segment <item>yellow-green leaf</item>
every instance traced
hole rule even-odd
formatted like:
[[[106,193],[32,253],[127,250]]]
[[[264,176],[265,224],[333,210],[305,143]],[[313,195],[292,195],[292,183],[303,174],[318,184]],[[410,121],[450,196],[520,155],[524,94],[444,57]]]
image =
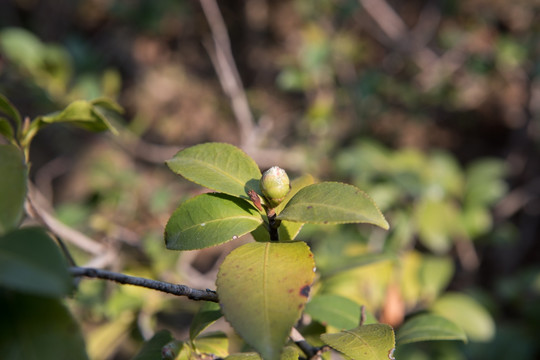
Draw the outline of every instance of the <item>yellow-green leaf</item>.
[[[206,143],[187,148],[179,152],[171,159],[166,162],[170,169],[174,172],[195,183],[213,190],[249,200],[248,191],[253,189],[259,194],[261,194],[259,182],[261,177],[261,173],[255,161],[238,148],[232,145],[223,143]]]
[[[263,221],[259,213],[245,201],[225,194],[217,194],[202,194],[183,203],[172,214],[165,228],[165,241],[168,249],[177,250],[189,250],[200,249],[220,244],[237,238],[256,229]]]
[[[308,298],[310,287],[314,277],[314,260],[308,246],[303,242],[281,243],[257,242],[244,245],[231,252],[226,258],[220,268],[216,283],[222,311],[227,319],[242,338],[261,354],[264,360],[278,360],[292,327],[298,320]]]
[[[321,335],[321,339],[328,345],[337,350],[354,360],[385,360],[394,359],[393,354],[395,347],[395,339],[393,330],[389,325],[383,324],[372,324],[360,326],[354,329],[341,332]]]
[[[280,220],[284,220],[307,223],[329,224],[352,223],[369,223],[387,229],[390,227],[384,217],[370,197],[365,193],[359,189],[351,185],[334,182],[324,182],[317,184],[310,185],[301,189],[296,193],[277,217]]]

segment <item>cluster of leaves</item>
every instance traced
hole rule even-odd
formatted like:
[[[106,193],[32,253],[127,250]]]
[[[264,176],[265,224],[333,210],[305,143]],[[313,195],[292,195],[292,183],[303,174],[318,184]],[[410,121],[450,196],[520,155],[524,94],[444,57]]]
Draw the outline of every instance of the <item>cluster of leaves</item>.
[[[219,143],[210,143],[192,147],[178,153],[168,164],[172,170],[190,180],[221,193],[206,193],[184,202],[171,216],[165,230],[165,241],[168,248],[176,250],[193,250],[221,244],[251,232],[256,241],[240,246],[229,254],[221,265],[216,283],[220,304],[205,304],[192,322],[189,342],[176,341],[166,332],[160,332],[143,347],[136,359],[155,358],[157,349],[162,355],[186,359],[208,353],[232,359],[245,356],[259,358],[256,353],[228,355],[227,338],[223,333],[200,333],[223,315],[248,344],[265,359],[291,359],[300,356],[298,348],[286,344],[287,337],[304,310],[318,320],[336,327],[337,331],[319,331],[320,341],[354,359],[373,358],[387,359],[395,349],[394,331],[391,327],[373,320],[365,324],[357,304],[341,297],[316,296],[308,303],[311,288],[315,278],[315,262],[307,243],[294,240],[304,223],[326,224],[367,223],[388,229],[388,223],[370,198],[355,186],[332,182],[314,183],[313,177],[305,176],[292,182],[292,188],[281,204],[272,209],[261,192],[259,182],[261,174],[255,162],[235,146]],[[11,323],[24,330],[16,333],[2,326],[2,358],[10,358],[17,353],[30,354],[39,349],[41,358],[60,358],[68,355],[86,359],[84,341],[62,299],[74,291],[73,282],[68,270],[68,261],[52,237],[40,228],[20,228],[27,188],[28,149],[35,134],[47,123],[68,122],[96,131],[112,128],[103,111],[120,110],[115,103],[104,100],[73,102],[62,111],[23,122],[19,113],[6,98],[0,97],[1,110],[8,118],[2,118],[2,135],[9,143],[0,147],[2,173],[11,175],[2,178],[2,187],[9,196],[2,197],[0,219],[2,267],[1,286],[4,309],[8,309]],[[433,339],[465,339],[463,332],[449,321],[435,315],[423,315],[407,323],[398,334],[398,344]],[[351,310],[335,314],[337,304]],[[279,241],[270,235],[274,225]],[[258,205],[250,191],[255,193],[262,205]],[[356,317],[356,325],[351,322],[352,316]]]
[[[0,30],[0,50],[5,58],[7,67],[3,70],[7,79],[3,87],[10,87],[12,82],[16,84],[20,83],[29,88],[36,87],[44,92],[43,99],[53,100],[57,104],[66,105],[78,99],[94,98],[104,96],[113,98],[117,96],[121,85],[120,77],[117,71],[109,68],[101,74],[94,74],[91,65],[84,69],[76,68],[81,66],[82,59],[87,62],[94,57],[83,46],[72,41],[70,53],[65,46],[43,42],[31,32],[22,28],[14,27],[8,27]],[[36,91],[31,92],[34,96]]]
[[[90,130],[99,131],[107,129],[114,130],[105,114],[109,110],[121,110],[115,103],[102,99],[91,102],[77,101],[71,104],[62,111],[23,122],[19,112],[6,98],[0,95],[0,112],[6,116],[0,118],[0,134],[9,143],[0,145],[0,186],[2,193],[0,205],[0,301],[5,315],[0,330],[0,357],[4,359],[34,358],[38,357],[48,359],[72,358],[83,359],[87,358],[83,337],[62,299],[74,292],[74,282],[68,270],[68,261],[58,245],[44,229],[35,227],[19,228],[24,212],[28,179],[28,153],[31,141],[39,130],[51,123],[72,123]]]
[[[252,159],[233,146],[219,143],[196,145],[180,152],[167,163],[173,171],[192,181],[222,193],[203,194],[181,204],[171,217],[164,232],[168,249],[193,250],[228,242],[250,232],[256,241],[239,247],[228,255],[220,267],[216,283],[221,309],[210,309],[215,316],[197,315],[191,329],[201,329],[197,319],[207,319],[207,326],[223,314],[243,339],[265,359],[297,358],[299,354],[288,347],[283,348],[292,326],[297,322],[303,309],[317,321],[336,330],[327,332],[324,327],[319,331],[320,339],[316,342],[328,345],[353,359],[386,359],[392,356],[395,347],[394,332],[390,326],[378,323],[374,318],[358,326],[361,317],[359,304],[344,297],[335,295],[316,295],[308,302],[309,289],[314,279],[314,257],[304,242],[294,241],[304,223],[320,224],[371,223],[387,229],[388,224],[371,199],[356,187],[340,183],[325,182],[316,184],[311,176],[304,176],[293,181],[291,190],[282,203],[270,211],[267,205],[257,209],[248,193],[253,189],[260,197],[264,205],[268,204],[259,188],[260,171]],[[424,314],[410,320],[398,333],[398,345],[427,340],[466,339],[462,330],[446,318],[433,314]],[[279,241],[269,241],[272,223],[272,213],[279,222]],[[181,352],[186,356],[197,349],[193,344],[181,343]],[[226,358],[235,359],[238,355],[233,354]],[[202,314],[210,310],[203,306]],[[342,333],[339,329],[350,329]]]

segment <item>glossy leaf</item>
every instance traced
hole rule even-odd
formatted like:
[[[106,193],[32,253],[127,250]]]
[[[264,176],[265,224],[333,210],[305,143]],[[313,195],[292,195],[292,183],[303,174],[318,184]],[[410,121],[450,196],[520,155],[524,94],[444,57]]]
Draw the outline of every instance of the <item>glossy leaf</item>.
[[[7,98],[1,94],[0,95],[0,113],[4,113],[5,114],[14,121],[17,128],[21,128],[20,127],[22,123],[21,117],[19,112]]]
[[[490,314],[476,301],[472,298],[464,294],[451,292],[445,294],[441,297],[432,305],[431,310],[436,313],[450,320],[463,329],[467,336],[472,341],[488,341],[492,339],[495,334],[495,324]]]
[[[296,193],[306,186],[314,184],[315,180],[311,175],[307,174],[295,179],[291,183],[291,189],[284,199],[275,209],[276,214],[279,214]]]
[[[225,194],[213,194],[207,193],[188,200],[179,206],[170,217],[165,229],[165,241],[168,249],[177,250],[189,250],[200,249],[224,243],[237,238],[256,229],[263,222],[260,214],[245,201]]]
[[[288,203],[276,219],[308,223],[330,224],[351,223],[370,223],[388,230],[389,226],[384,217],[371,199],[363,192],[354,186],[335,182],[326,182],[307,186],[301,189]]]
[[[247,243],[233,251],[226,257],[220,268],[216,283],[224,316],[242,338],[261,354],[264,360],[278,360],[292,327],[298,320],[308,298],[310,286],[314,278],[314,260],[308,246],[303,242],[281,243]]]
[[[321,335],[321,339],[328,345],[344,354],[354,360],[385,360],[394,359],[393,354],[395,347],[395,341],[393,329],[389,325],[383,324],[373,324],[360,326],[354,329],[345,331],[338,333],[327,333]]]
[[[132,360],[150,360],[161,359],[162,349],[166,344],[173,340],[172,336],[168,330],[161,330],[155,334],[151,339],[145,342],[140,350],[137,354]]]
[[[0,323],[0,359],[48,360],[69,359],[88,359],[85,349],[84,341],[76,323],[69,312],[60,300],[51,298],[34,296],[11,292],[1,291],[0,296],[0,309],[2,309],[2,319]]]
[[[10,232],[0,238],[0,286],[6,288],[28,293],[47,296],[64,296],[70,293],[72,286],[72,279],[68,271],[65,259],[54,242],[41,228],[25,228]]]
[[[329,325],[339,329],[350,329],[358,326],[360,319],[360,306],[355,302],[342,296],[330,294],[325,294],[314,296],[306,306],[305,313],[310,315],[315,320],[320,322],[325,325]]]
[[[20,222],[23,214],[24,203],[27,190],[27,168],[22,154],[14,145],[0,145],[0,190],[1,194],[0,199],[0,235],[5,233],[10,230],[16,228]]]
[[[179,152],[171,159],[166,162],[170,169],[174,172],[193,182],[213,190],[249,200],[248,191],[252,189],[261,194],[259,183],[261,177],[261,173],[255,161],[238,148],[232,145],[223,143],[206,143],[187,148]]]
[[[405,322],[397,332],[396,337],[397,345],[401,345],[416,342],[438,340],[460,340],[465,342],[467,341],[467,337],[464,331],[454,323],[446,318],[435,314],[422,314],[414,317]]]
[[[219,304],[212,302],[207,302],[202,303],[203,304],[193,319],[191,323],[190,330],[190,338],[192,341],[205,329],[210,325],[223,316],[221,312]]]
[[[109,130],[115,133],[117,132],[106,117],[100,112],[98,108],[88,101],[78,100],[71,103],[62,111],[45,116],[40,117],[37,119],[40,126],[43,124],[66,122],[76,125],[91,131],[102,131]]]
[[[226,334],[220,331],[203,334],[196,338],[193,342],[194,347],[197,353],[202,354],[212,354],[222,358],[228,356],[228,347],[229,343]]]

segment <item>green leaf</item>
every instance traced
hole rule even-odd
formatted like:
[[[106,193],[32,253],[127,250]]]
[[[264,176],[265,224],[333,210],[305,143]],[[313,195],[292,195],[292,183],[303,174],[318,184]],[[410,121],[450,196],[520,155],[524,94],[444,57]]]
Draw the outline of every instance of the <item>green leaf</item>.
[[[262,175],[254,160],[238,148],[230,144],[218,143],[206,143],[187,148],[179,152],[171,159],[166,162],[171,170],[189,180],[207,188],[234,196],[249,200],[248,191],[252,189],[261,195],[259,182]]]
[[[0,286],[23,292],[46,296],[64,296],[70,293],[72,288],[72,279],[67,268],[67,263],[52,239],[41,228],[25,228],[10,232],[0,238]]]
[[[329,325],[339,329],[350,329],[358,326],[361,314],[360,307],[356,302],[338,295],[325,294],[314,296],[306,306],[305,313],[309,314],[313,319],[320,322],[325,325]]]
[[[308,246],[303,242],[281,243],[247,243],[233,251],[224,259],[219,271],[216,283],[222,309],[225,317],[241,337],[261,354],[264,360],[278,360],[293,325],[296,323],[308,298],[310,286],[314,279],[314,260]]]
[[[206,248],[230,241],[252,231],[262,223],[262,219],[259,213],[245,201],[225,194],[213,194],[207,193],[188,200],[179,206],[172,214],[165,228],[165,241],[168,249],[177,250],[190,250]]]
[[[420,238],[422,244],[432,251],[439,254],[448,252],[452,244],[452,237],[460,233],[461,229],[459,221],[459,213],[455,206],[450,202],[442,200],[427,199],[423,199],[416,207],[414,215]]]
[[[298,360],[303,353],[301,353],[298,347],[291,345],[285,347],[280,357],[280,360]]]
[[[322,273],[322,277],[329,277],[345,271],[379,262],[386,261],[396,260],[397,258],[395,254],[391,253],[366,253],[368,254],[363,254],[353,257],[348,258],[344,258],[339,262],[326,267]]]
[[[259,354],[252,352],[248,353],[238,353],[232,354],[226,357],[225,360],[261,360],[261,358],[259,355]]]
[[[6,118],[0,117],[0,135],[2,135],[9,141],[13,141],[14,139],[14,134],[13,129],[10,123]]]
[[[354,360],[383,360],[394,359],[393,354],[395,347],[395,342],[393,329],[389,325],[383,324],[373,324],[360,326],[354,329],[332,334],[322,334],[321,339],[328,345],[344,354]]]
[[[450,320],[463,329],[467,336],[472,341],[483,342],[491,340],[495,334],[495,324],[493,319],[489,313],[479,303],[469,296],[459,293],[454,293],[450,292],[445,294],[441,297],[432,305],[431,310],[436,313]]]
[[[22,123],[21,117],[19,112],[8,99],[1,94],[0,95],[0,112],[5,114],[14,121],[17,128],[18,129],[19,129]]]
[[[300,231],[304,224],[296,222],[282,221],[278,229],[279,241],[283,242],[290,241],[294,240]],[[257,227],[253,232],[252,230],[252,235],[256,241],[262,242],[266,242],[270,241],[270,237],[267,225],[263,223]]]
[[[84,341],[76,323],[69,312],[60,300],[51,298],[34,296],[0,290],[0,309],[2,309],[2,319],[0,323],[0,359],[48,360],[69,359],[88,359],[85,349]]]
[[[5,233],[10,230],[16,228],[20,222],[23,215],[24,203],[27,190],[27,169],[23,155],[14,145],[0,145],[0,175],[0,207],[0,235]]]
[[[173,339],[170,332],[167,330],[161,330],[155,334],[152,338],[144,343],[141,349],[137,354],[132,360],[152,360],[161,359],[162,349],[165,345],[169,343]]]
[[[117,103],[111,99],[102,97],[102,98],[95,99],[90,102],[92,105],[120,114],[124,113],[124,109]]]
[[[87,130],[98,132],[101,131],[109,130],[114,133],[118,131],[113,127],[105,116],[90,102],[82,100],[78,100],[69,104],[65,109],[60,112],[54,113],[50,115],[38,117],[37,120],[39,125],[62,122],[67,122],[81,127]]]
[[[210,325],[223,316],[221,312],[219,304],[212,302],[204,302],[199,311],[195,316],[191,323],[190,330],[190,340],[194,340],[200,333]]]
[[[422,257],[422,263],[419,272],[420,280],[421,282],[420,287],[422,295],[425,301],[431,302],[433,300],[447,287],[454,274],[454,263],[452,257],[442,257],[432,256],[424,254]]]
[[[307,186],[301,189],[288,203],[276,219],[308,223],[330,224],[351,223],[368,223],[376,225],[388,230],[389,226],[384,217],[369,196],[354,186],[335,182],[326,182]]]
[[[198,353],[203,354],[212,354],[222,358],[228,356],[228,339],[225,333],[218,331],[216,332],[206,333],[198,337],[193,341],[194,347]]]
[[[414,317],[405,322],[397,332],[396,336],[397,346],[401,345],[416,342],[438,340],[459,340],[467,342],[467,337],[464,331],[454,323],[446,318],[435,314],[421,314]]]
[[[291,183],[291,189],[288,193],[283,200],[275,209],[276,214],[279,214],[281,212],[296,193],[306,186],[314,184],[315,181],[312,175],[307,174],[295,179]]]

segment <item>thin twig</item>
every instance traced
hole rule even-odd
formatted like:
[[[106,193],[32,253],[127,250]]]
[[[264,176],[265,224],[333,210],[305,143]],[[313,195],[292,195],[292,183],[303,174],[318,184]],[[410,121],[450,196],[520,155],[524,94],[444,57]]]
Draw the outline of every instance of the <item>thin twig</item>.
[[[94,268],[70,267],[70,273],[74,276],[83,276],[92,278],[96,278],[113,281],[122,284],[126,284],[138,286],[160,291],[177,296],[186,296],[192,300],[201,300],[215,302],[219,302],[218,296],[216,292],[210,289],[202,290],[191,288],[185,285],[181,285],[133,276],[123,274]]]
[[[57,219],[48,211],[47,211],[45,206],[41,205],[44,199],[37,189],[29,181],[28,185],[27,206],[27,212],[38,220],[50,230],[64,240],[69,242],[83,250],[94,255],[102,254],[105,250],[106,247],[78,231],[64,224]]]
[[[230,99],[233,110],[240,129],[242,147],[249,146],[253,133],[255,127],[253,117],[248,103],[246,94],[243,86],[232,54],[231,45],[226,26],[218,5],[215,0],[201,0],[201,5],[211,30],[214,46],[213,51],[208,49],[222,87],[224,91]]]
[[[329,346],[316,347],[308,343],[305,339],[297,329],[293,327],[289,336],[294,343],[304,352],[308,359],[321,359],[321,354],[329,349]]]

